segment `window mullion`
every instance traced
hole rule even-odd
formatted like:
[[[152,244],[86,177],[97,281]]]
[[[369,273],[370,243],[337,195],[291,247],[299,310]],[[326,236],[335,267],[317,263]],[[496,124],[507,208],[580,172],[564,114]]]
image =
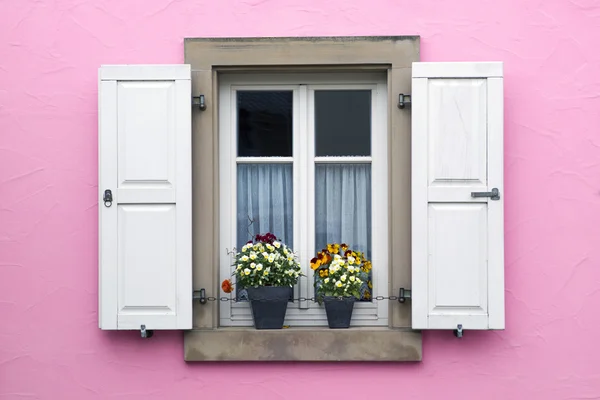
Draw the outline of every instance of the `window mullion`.
[[[294,200],[295,204],[300,202],[297,217],[294,224],[299,228],[300,241],[300,246],[299,253],[304,276],[300,279],[299,285],[300,297],[309,298],[309,275],[310,246],[312,235],[310,228],[310,198],[312,192],[309,155],[309,135],[306,133],[309,131],[308,92],[306,85],[299,85],[298,114],[298,132],[294,132],[294,152],[297,162],[295,170],[298,177],[297,193]],[[309,301],[299,302],[299,309],[305,309],[309,308]]]

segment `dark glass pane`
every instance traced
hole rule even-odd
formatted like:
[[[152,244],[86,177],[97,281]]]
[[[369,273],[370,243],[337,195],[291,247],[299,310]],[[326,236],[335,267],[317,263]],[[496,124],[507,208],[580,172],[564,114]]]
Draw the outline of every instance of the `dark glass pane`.
[[[245,157],[292,156],[293,112],[293,91],[237,91],[238,143],[238,156]]]
[[[367,156],[371,154],[371,90],[321,90],[315,92],[315,136],[316,156]]]

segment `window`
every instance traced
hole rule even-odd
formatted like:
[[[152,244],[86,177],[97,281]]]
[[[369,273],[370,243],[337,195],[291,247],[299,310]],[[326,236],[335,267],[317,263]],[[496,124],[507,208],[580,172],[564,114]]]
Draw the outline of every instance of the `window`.
[[[223,82],[233,78],[254,76],[254,80],[241,80],[228,82],[250,90],[282,92],[273,86],[278,86],[292,92],[292,117],[291,156],[288,135],[260,146],[248,136],[239,142],[246,144],[242,154],[231,144],[228,166],[237,174],[237,157],[290,157],[294,158],[294,123],[307,125],[304,130],[309,126],[308,102],[300,103],[293,95],[303,93],[310,100],[308,89],[310,85],[344,85],[345,94],[352,90],[352,85],[385,85],[379,94],[385,97],[381,120],[385,123],[383,144],[387,156],[387,206],[381,209],[371,206],[374,213],[384,211],[387,216],[384,230],[372,225],[373,234],[386,232],[387,243],[385,268],[374,266],[374,270],[387,274],[384,286],[375,281],[375,287],[386,295],[397,294],[398,288],[411,286],[410,163],[410,111],[397,109],[397,93],[411,93],[411,64],[419,59],[419,37],[340,37],[336,38],[257,38],[185,39],[185,62],[191,65],[192,96],[205,95],[207,110],[192,112],[193,161],[193,286],[196,291],[204,287],[207,297],[221,297],[225,295],[220,289],[222,259],[227,249],[237,245],[236,214],[232,215],[227,239],[223,241],[220,221],[225,206],[229,211],[234,197],[222,198],[221,187],[227,183],[237,192],[237,178],[224,183],[221,177],[221,111]],[[384,301],[388,313],[371,311],[371,321],[364,321],[365,327],[333,331],[325,327],[325,318],[311,326],[291,325],[290,329],[274,331],[258,331],[248,326],[251,320],[241,321],[242,326],[222,325],[222,312],[231,302],[208,302],[204,304],[194,302],[193,317],[194,329],[184,334],[185,360],[190,361],[229,360],[421,360],[421,333],[411,329],[411,306],[392,301]],[[296,238],[296,225],[291,228],[294,243],[297,239],[306,246],[316,244],[304,237]],[[301,309],[293,302],[287,313],[313,313],[312,309]],[[293,198],[292,213],[299,207],[306,207],[310,203]],[[308,278],[295,291],[310,290],[311,286]],[[314,155],[321,156],[330,150],[319,145]],[[318,73],[325,79],[308,81],[299,77],[308,75],[316,78]],[[376,79],[356,80],[356,73],[361,76],[376,75]],[[269,96],[271,101],[285,102],[279,94]],[[309,182],[297,182],[292,179],[292,191],[300,184],[307,186]],[[304,153],[298,161],[308,165],[308,154]],[[285,115],[272,119],[270,124],[280,124]],[[312,97],[317,102],[328,105],[329,99]],[[305,119],[294,118],[294,112],[305,112]],[[244,101],[250,101],[252,94],[246,92]],[[372,146],[369,151],[373,157],[376,151]],[[371,242],[376,244],[376,236],[371,236]],[[332,153],[323,156],[341,157]],[[231,117],[223,123],[233,123]],[[359,148],[367,150],[362,142]],[[365,154],[352,154],[361,158]],[[261,83],[257,78],[267,78]]]
[[[99,98],[99,284],[99,324],[101,329],[140,330],[143,336],[153,330],[184,330],[186,361],[256,360],[324,360],[415,361],[421,359],[421,329],[489,329],[504,329],[503,154],[503,63],[418,63],[418,40],[414,37],[380,38],[290,38],[186,40],[186,65],[108,66],[100,67]],[[272,230],[298,251],[305,267],[315,251],[330,241],[346,241],[368,253],[374,264],[373,295],[394,295],[401,288],[411,288],[413,296],[407,305],[394,301],[360,302],[353,319],[358,329],[328,330],[322,310],[311,303],[294,301],[289,314],[290,330],[257,331],[249,327],[248,306],[221,300],[220,278],[229,276],[227,247],[238,246],[254,233]],[[294,297],[312,297],[311,271],[306,269],[307,276],[295,289]],[[399,94],[412,93],[412,112],[396,102]],[[189,108],[191,94],[207,107]],[[192,303],[192,289],[204,300]],[[243,299],[243,287],[235,295]]]
[[[368,300],[371,296],[388,295],[388,175],[387,144],[387,94],[386,75],[382,73],[331,74],[223,74],[219,89],[219,126],[220,238],[221,246],[220,279],[230,278],[232,273],[232,247],[240,247],[258,233],[272,232],[297,252],[305,275],[294,289],[294,299],[314,297],[313,272],[309,267],[311,258],[328,243],[343,242],[366,254],[373,264],[370,289],[366,283],[362,291],[368,293],[356,306],[352,322],[354,326],[388,326],[388,303]],[[291,326],[323,326],[327,323],[324,308],[313,301],[296,301],[289,304],[285,323]],[[220,311],[220,326],[252,326],[252,319],[248,304],[242,301],[222,303]],[[232,296],[244,301],[246,290],[238,287]]]

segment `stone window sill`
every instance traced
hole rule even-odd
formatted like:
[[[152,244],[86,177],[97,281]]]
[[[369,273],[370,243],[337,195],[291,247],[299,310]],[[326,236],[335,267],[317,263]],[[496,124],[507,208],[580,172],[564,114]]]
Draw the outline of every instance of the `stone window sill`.
[[[200,329],[184,332],[184,360],[189,361],[383,361],[387,362],[402,361],[422,361],[422,341],[420,331],[386,328],[367,328],[331,329],[325,328],[291,328],[279,330],[256,330],[252,328],[238,328]]]

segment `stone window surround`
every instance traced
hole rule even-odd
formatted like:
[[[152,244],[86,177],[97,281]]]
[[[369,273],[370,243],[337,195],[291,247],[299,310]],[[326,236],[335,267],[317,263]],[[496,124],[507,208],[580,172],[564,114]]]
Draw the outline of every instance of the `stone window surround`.
[[[185,38],[185,64],[192,64],[192,96],[205,95],[207,111],[192,109],[193,237],[193,290],[205,288],[207,296],[220,297],[219,266],[218,158],[218,81],[220,74],[231,72],[278,72],[385,71],[387,75],[388,97],[388,148],[393,157],[389,157],[390,209],[389,243],[390,247],[389,293],[395,295],[400,287],[411,288],[410,223],[410,176],[411,170],[410,109],[397,109],[398,93],[410,93],[412,62],[419,61],[420,40],[418,36],[395,36],[391,37],[315,37],[291,38]],[[184,333],[184,359],[188,361],[420,361],[422,356],[421,333],[411,329],[410,303],[390,302],[389,327],[353,328],[345,330],[331,330],[327,328],[292,328],[270,331],[241,328],[219,327],[218,301],[205,304],[194,303],[193,330]]]

